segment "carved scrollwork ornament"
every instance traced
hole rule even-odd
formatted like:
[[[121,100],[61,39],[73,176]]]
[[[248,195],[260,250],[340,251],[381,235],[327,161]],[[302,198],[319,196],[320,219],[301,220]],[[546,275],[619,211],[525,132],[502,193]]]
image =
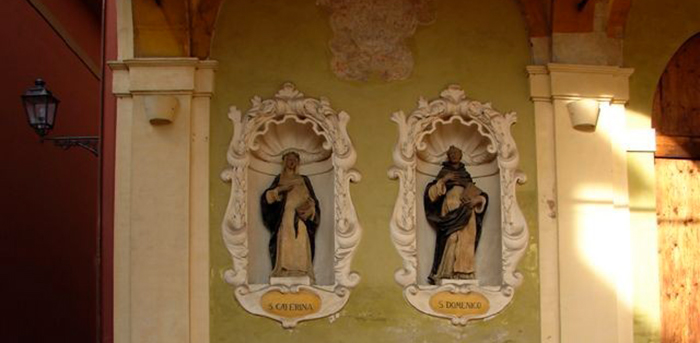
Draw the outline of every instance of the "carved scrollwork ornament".
[[[285,83],[272,99],[263,99],[257,96],[251,99],[252,107],[243,115],[235,106],[230,107],[229,116],[233,125],[233,134],[227,154],[228,167],[221,174],[223,181],[231,183],[231,191],[222,226],[223,239],[232,259],[232,268],[225,271],[224,280],[233,286],[236,299],[248,312],[277,320],[286,328],[292,328],[302,321],[330,316],[340,311],[349,299],[350,290],[360,282],[360,275],[351,270],[351,262],[361,236],[361,229],[349,191],[350,182],[360,182],[361,174],[353,168],[356,160],[356,153],[347,131],[349,116],[346,112],[333,110],[327,98],[318,99],[307,97],[291,83]],[[260,160],[279,165],[282,156],[288,149],[289,142],[299,145],[290,147],[299,155],[301,164],[310,164],[329,159],[333,175],[333,228],[334,246],[333,267],[334,283],[330,285],[304,284],[285,281],[269,284],[249,284],[249,216],[261,214],[248,212],[248,174],[253,160]],[[291,293],[307,297],[316,308],[312,308],[302,315],[289,316],[262,308],[269,297],[284,297]],[[314,134],[287,140],[282,133],[273,131],[289,124],[310,127]]]
[[[394,164],[388,172],[389,179],[399,179],[399,191],[390,224],[392,240],[403,261],[403,266],[395,272],[395,280],[403,287],[406,300],[419,311],[433,316],[450,319],[453,325],[464,325],[469,321],[491,318],[500,312],[511,302],[515,289],[523,282],[523,276],[517,269],[518,263],[525,254],[529,236],[527,224],[516,200],[516,185],[526,182],[526,176],[518,169],[519,157],[518,150],[510,130],[517,119],[516,113],[511,112],[503,114],[492,108],[491,104],[469,100],[459,85],[451,85],[440,93],[440,98],[430,101],[420,97],[417,108],[407,117],[402,111],[393,113],[391,120],[398,124],[399,137],[393,153]],[[451,124],[460,124],[480,139],[472,141],[470,151],[465,152],[463,160],[468,165],[480,165],[496,159],[500,185],[500,270],[499,285],[481,285],[478,280],[460,281],[448,281],[433,285],[420,281],[418,269],[420,255],[418,250],[417,235],[419,215],[418,198],[423,196],[423,189],[417,189],[417,167],[422,163],[434,163],[442,158],[435,153],[440,150],[429,145],[440,145],[439,137],[430,137],[440,127],[445,127]],[[438,307],[457,294],[474,297],[473,304],[484,304],[481,310],[452,311]]]

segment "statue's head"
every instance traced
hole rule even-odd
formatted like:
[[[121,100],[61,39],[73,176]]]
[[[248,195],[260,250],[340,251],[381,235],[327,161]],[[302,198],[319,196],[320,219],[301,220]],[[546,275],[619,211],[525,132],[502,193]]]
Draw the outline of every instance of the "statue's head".
[[[460,162],[462,158],[462,153],[461,149],[457,148],[457,147],[453,145],[448,148],[446,155],[447,153],[447,158],[449,162],[455,164]]]
[[[288,169],[295,170],[299,167],[300,157],[298,153],[294,151],[290,151],[285,153],[282,157],[283,165],[285,169]]]

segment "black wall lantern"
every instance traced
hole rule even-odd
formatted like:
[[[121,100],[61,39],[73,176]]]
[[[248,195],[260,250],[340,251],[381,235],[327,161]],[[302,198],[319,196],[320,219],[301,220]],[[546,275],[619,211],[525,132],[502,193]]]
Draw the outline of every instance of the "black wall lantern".
[[[53,141],[56,146],[66,149],[76,146],[84,148],[97,156],[99,139],[95,136],[76,136],[54,137],[45,137],[54,126],[57,111],[60,100],[55,97],[46,87],[45,82],[41,79],[37,79],[34,86],[31,87],[21,96],[29,124],[40,137],[41,142],[46,140]]]

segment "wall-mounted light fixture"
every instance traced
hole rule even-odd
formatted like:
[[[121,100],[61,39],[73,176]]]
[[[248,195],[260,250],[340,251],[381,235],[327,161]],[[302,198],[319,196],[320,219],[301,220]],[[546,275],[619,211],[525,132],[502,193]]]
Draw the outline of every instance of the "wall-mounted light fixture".
[[[53,127],[55,122],[57,109],[60,102],[46,87],[46,83],[41,79],[37,79],[34,86],[31,87],[21,96],[29,124],[40,137],[40,141],[53,141],[55,145],[64,149],[68,149],[75,146],[83,148],[89,151],[96,156],[98,155],[98,148],[99,138],[96,136],[74,136],[52,137],[45,137]]]
[[[600,111],[599,102],[592,99],[580,99],[582,100],[571,101],[567,106],[573,128],[581,131],[590,132],[595,131]]]
[[[145,114],[149,121],[152,125],[166,125],[172,123],[179,108],[179,101],[175,96],[163,95],[148,95],[143,98]]]

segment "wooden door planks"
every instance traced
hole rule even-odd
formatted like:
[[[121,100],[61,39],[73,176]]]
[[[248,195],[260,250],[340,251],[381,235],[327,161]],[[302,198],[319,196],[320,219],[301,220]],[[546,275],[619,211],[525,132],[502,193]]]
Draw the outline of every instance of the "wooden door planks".
[[[659,256],[661,272],[662,343],[693,343],[700,342],[700,294],[698,286],[700,279],[700,161],[672,159],[656,159],[657,193],[657,215],[659,227]]]

